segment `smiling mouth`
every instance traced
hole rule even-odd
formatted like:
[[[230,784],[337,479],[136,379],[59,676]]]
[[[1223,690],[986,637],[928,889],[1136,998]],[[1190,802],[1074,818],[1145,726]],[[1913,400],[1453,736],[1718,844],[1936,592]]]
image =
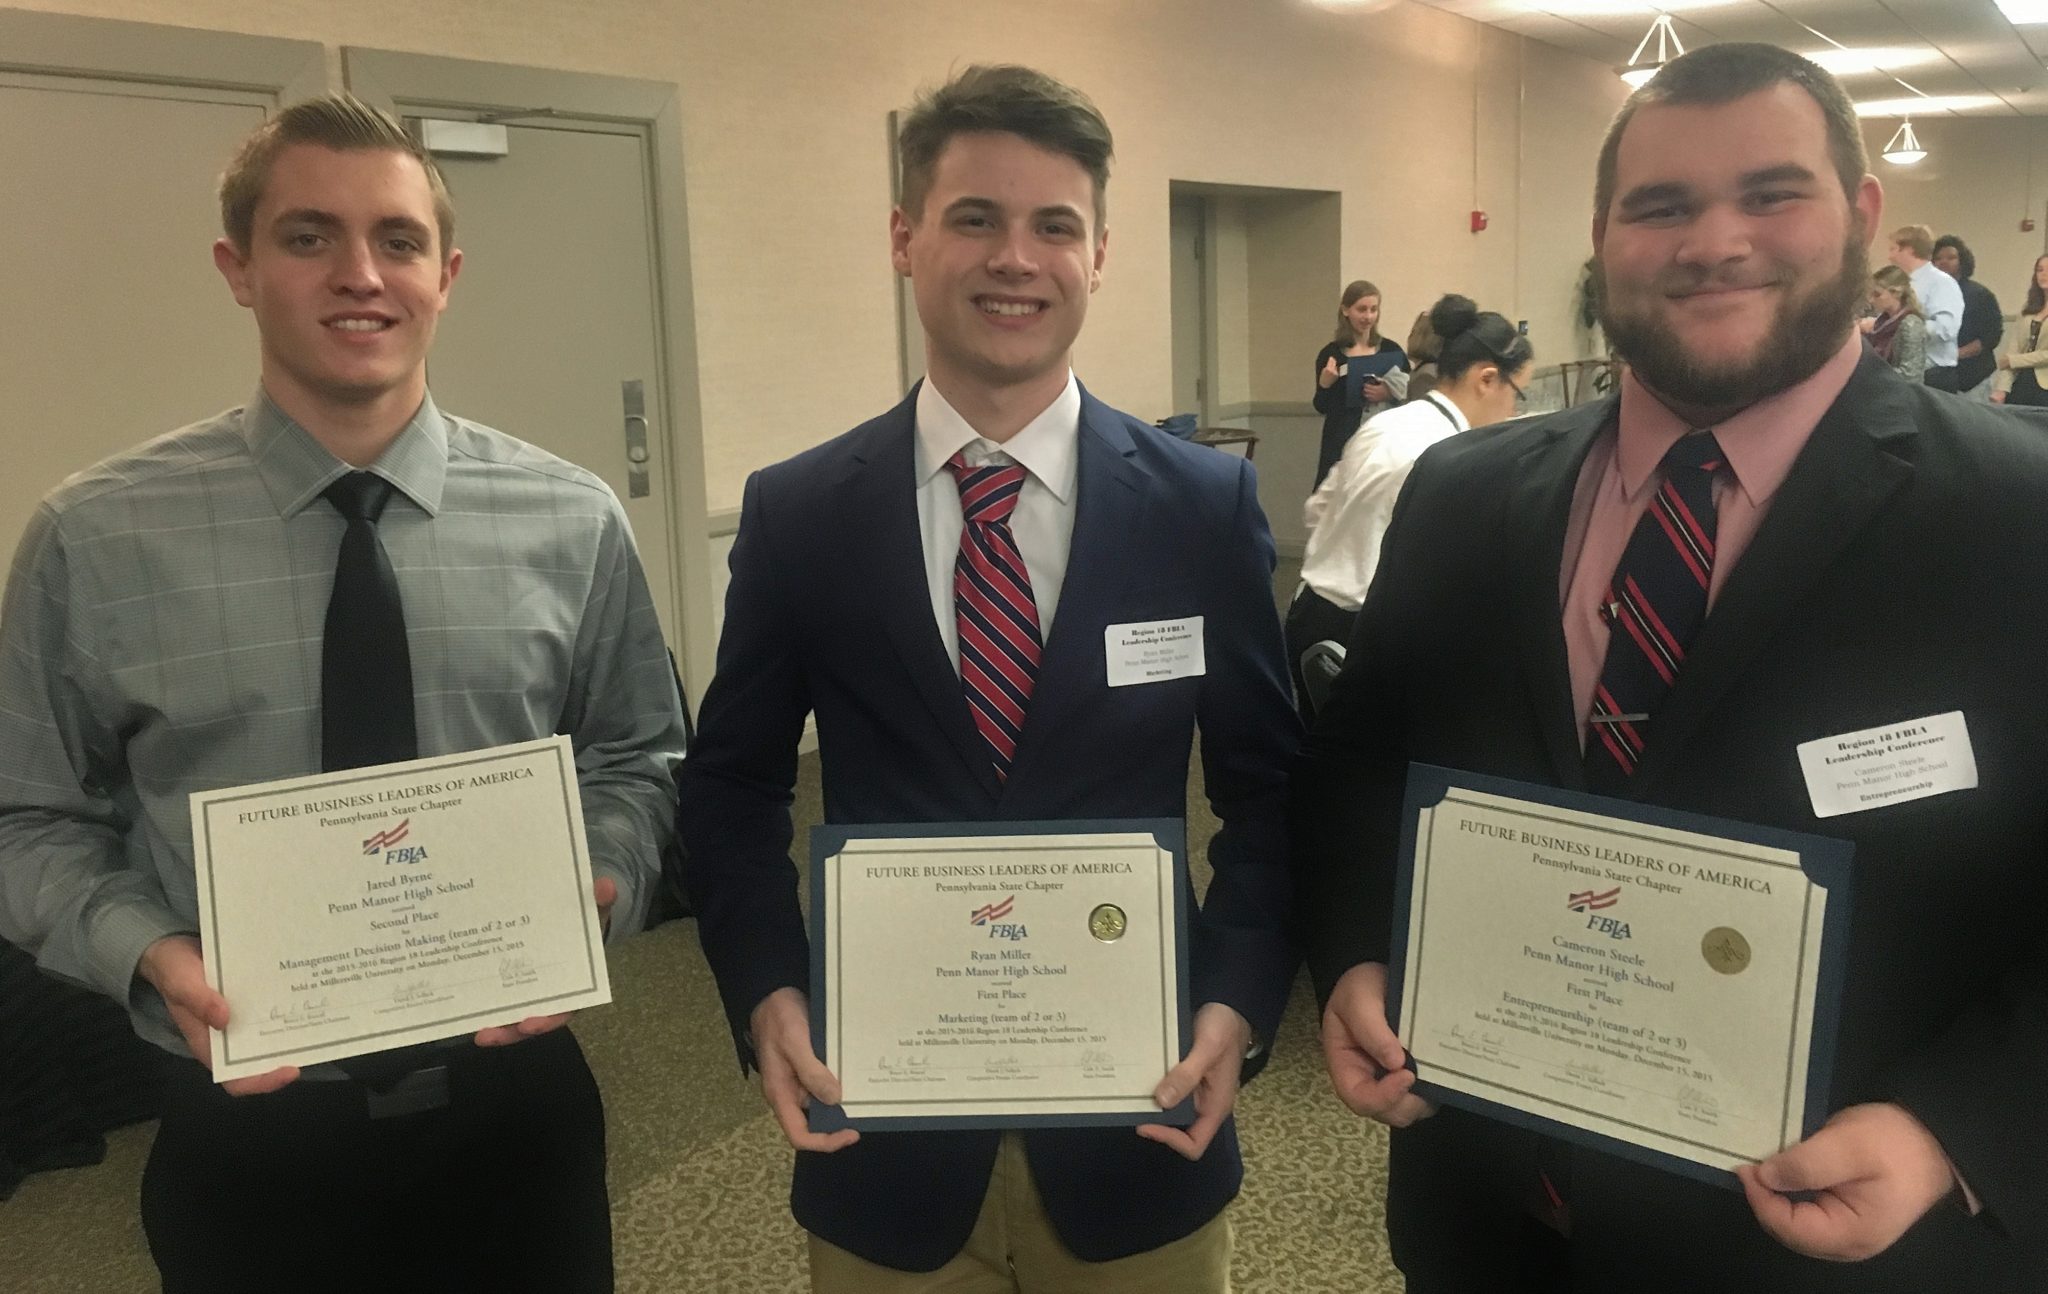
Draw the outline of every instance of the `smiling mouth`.
[[[339,331],[353,333],[372,333],[385,331],[396,326],[396,320],[376,318],[341,318],[326,321],[324,326]]]
[[[1044,302],[1006,301],[987,298],[979,298],[976,303],[981,312],[1004,317],[1017,317],[1033,315],[1041,312],[1046,308]]]

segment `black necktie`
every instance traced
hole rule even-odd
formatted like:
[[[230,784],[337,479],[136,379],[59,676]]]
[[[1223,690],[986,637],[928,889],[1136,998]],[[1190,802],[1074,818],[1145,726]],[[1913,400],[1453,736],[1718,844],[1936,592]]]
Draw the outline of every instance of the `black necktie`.
[[[1726,461],[1712,432],[1698,432],[1679,438],[1662,460],[1664,479],[1637,525],[1605,593],[1601,614],[1611,634],[1590,714],[1584,759],[1589,789],[1602,794],[1623,796],[1653,731],[1655,717],[1674,686],[1690,646],[1705,615],[1714,567],[1717,520],[1712,478]]]
[[[416,758],[418,754],[409,650],[399,584],[378,533],[377,523],[394,487],[387,481],[366,471],[353,471],[335,480],[323,495],[347,521],[326,616],[322,676],[322,768],[331,771]]]
[[[340,546],[325,624],[322,667],[322,768],[330,772],[415,758],[418,753],[410,659],[400,588],[376,525],[394,489],[389,482],[367,471],[352,471],[330,484],[323,496],[348,523]],[[340,1060],[339,1068],[379,1091],[430,1060],[432,1047],[418,1045]]]

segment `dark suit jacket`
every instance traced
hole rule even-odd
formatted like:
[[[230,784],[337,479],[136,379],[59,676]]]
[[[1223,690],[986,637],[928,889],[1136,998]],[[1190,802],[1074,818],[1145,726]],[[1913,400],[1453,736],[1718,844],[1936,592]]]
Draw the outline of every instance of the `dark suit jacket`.
[[[1786,1251],[1760,1231],[1741,1196],[1585,1150],[1573,1153],[1572,1217],[1581,1290],[2048,1290],[2048,1117],[2048,690],[2032,679],[2048,653],[2048,440],[2016,417],[1903,382],[1868,354],[1799,457],[1703,626],[1649,744],[1630,794],[1647,803],[1853,840],[1856,893],[1832,1107],[1896,1101],[1926,1123],[1987,1206],[1980,1218],[1943,1203],[1887,1253],[1860,1265],[1816,1263]],[[1342,677],[1297,769],[1293,814],[1310,964],[1324,996],[1347,968],[1388,954],[1392,876],[1405,765],[1413,760],[1583,790],[1558,593],[1568,513],[1581,463],[1617,406],[1613,398],[1526,426],[1485,430],[1444,442],[1424,456],[1405,490]],[[1395,1135],[1388,1224],[1398,1260],[1433,1270],[1455,1267],[1477,1194],[1514,1206],[1515,1187],[1488,1180],[1489,1171],[1527,1159],[1528,1143],[1501,1125],[1449,1110]],[[1822,820],[1814,818],[1794,748],[1807,740],[1961,709],[1979,765],[1979,787]]]
[[[805,714],[816,716],[828,823],[984,821],[1184,816],[1189,753],[1199,724],[1208,794],[1224,826],[1208,849],[1216,876],[1191,930],[1193,1000],[1229,1003],[1267,1040],[1274,1035],[1297,955],[1286,931],[1285,774],[1298,744],[1270,579],[1275,555],[1249,463],[1175,439],[1104,406],[1083,391],[1072,554],[1009,780],[998,784],[935,625],[924,569],[913,482],[915,392],[893,411],[748,481],[715,677],[704,699],[699,735],[680,774],[680,832],[704,947],[741,1046],[752,1009],[774,989],[807,986],[808,943],[797,905],[788,806]],[[873,1133],[839,1154],[799,1154],[792,1206],[805,1228],[872,1261],[904,1270],[934,1270],[962,1248],[985,1195],[998,1132]],[[1025,1135],[1036,1181],[1059,1234],[1078,1256],[1097,1261],[1152,1249],[1199,1228],[1236,1193],[1242,1170],[1229,1125],[1196,1164],[1123,1128],[1031,1131]],[[1106,685],[1106,626],[1197,614],[1204,616],[1207,676],[1110,689]]]

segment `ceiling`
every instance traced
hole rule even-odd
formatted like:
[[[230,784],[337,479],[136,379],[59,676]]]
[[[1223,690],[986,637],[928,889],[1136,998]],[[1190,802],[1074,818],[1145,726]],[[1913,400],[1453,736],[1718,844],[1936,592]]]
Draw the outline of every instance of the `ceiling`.
[[[1762,41],[1811,55],[1822,55],[1866,115],[1897,115],[1899,100],[1933,99],[1914,104],[1915,116],[2048,116],[2048,24],[2014,26],[1990,0],[1631,0],[1419,0],[1438,9],[1499,27],[1617,67],[1626,63],[1658,12],[1669,13],[1684,47],[1728,41]]]

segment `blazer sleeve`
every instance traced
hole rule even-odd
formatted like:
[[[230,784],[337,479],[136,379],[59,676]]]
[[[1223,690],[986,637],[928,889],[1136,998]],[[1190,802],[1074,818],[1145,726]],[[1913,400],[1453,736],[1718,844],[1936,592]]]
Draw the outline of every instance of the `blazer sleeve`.
[[[1206,795],[1222,826],[1207,850],[1214,874],[1200,913],[1191,987],[1196,1003],[1220,1002],[1235,1008],[1267,1043],[1274,1039],[1299,958],[1289,927],[1290,894],[1285,816],[1288,772],[1300,735],[1271,584],[1276,548],[1256,495],[1256,477],[1250,462],[1239,462],[1232,518],[1214,557],[1213,623],[1205,627],[1206,669],[1196,709]]]
[[[1892,365],[1893,370],[1901,377],[1913,382],[1922,382],[1927,367],[1926,352],[1926,327],[1920,316],[1909,314],[1901,321],[1895,338]]]
[[[753,1061],[747,1036],[752,1009],[776,989],[808,986],[809,945],[797,899],[797,871],[788,853],[794,831],[790,817],[799,742],[811,704],[799,633],[786,610],[787,593],[777,574],[792,567],[774,561],[774,524],[761,473],[754,474],[745,488],[740,526],[730,558],[731,576],[714,677],[704,697],[696,741],[679,769],[678,836],[684,850],[684,877],[707,960],[716,979],[743,1065]]]

